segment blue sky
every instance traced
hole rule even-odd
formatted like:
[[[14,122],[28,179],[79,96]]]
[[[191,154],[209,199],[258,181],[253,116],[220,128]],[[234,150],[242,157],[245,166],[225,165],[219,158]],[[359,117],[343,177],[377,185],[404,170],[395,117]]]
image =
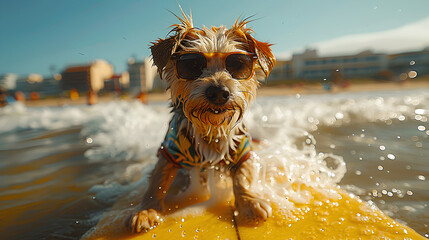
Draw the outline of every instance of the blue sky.
[[[0,74],[13,73],[24,75],[31,73],[49,74],[51,65],[60,73],[67,65],[86,63],[96,59],[104,59],[113,64],[117,73],[126,70],[127,59],[132,56],[141,59],[150,55],[148,47],[150,42],[166,36],[170,25],[178,22],[169,10],[179,15],[178,1],[186,13],[192,12],[195,26],[230,25],[239,17],[254,15],[257,20],[249,24],[256,32],[255,37],[259,40],[274,43],[273,51],[277,54],[301,48],[316,42],[324,41],[346,35],[377,32],[396,28],[429,17],[429,0],[359,0],[304,0],[300,1],[274,0],[245,0],[235,1],[218,0],[214,1],[190,0],[139,1],[135,0],[76,0],[72,1],[52,0],[8,0],[0,2]]]

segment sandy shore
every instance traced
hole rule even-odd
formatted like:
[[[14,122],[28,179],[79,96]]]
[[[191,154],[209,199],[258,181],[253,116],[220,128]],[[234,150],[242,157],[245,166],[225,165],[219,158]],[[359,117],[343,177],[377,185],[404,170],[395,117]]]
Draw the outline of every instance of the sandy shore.
[[[409,89],[418,89],[427,88],[429,92],[429,80],[427,81],[410,81],[401,84],[392,82],[372,83],[363,83],[353,84],[346,88],[334,87],[329,91],[325,90],[321,84],[310,84],[299,86],[274,86],[276,87],[268,86],[264,86],[258,89],[258,96],[273,96],[294,95],[298,94],[302,95],[315,94],[334,94],[348,92],[382,91],[397,91]],[[36,106],[53,106],[76,105],[86,104],[86,97],[81,97],[78,99],[73,101],[67,98],[48,99],[44,99],[36,101],[26,101],[26,105],[31,107]],[[150,93],[147,97],[147,102],[153,102],[168,101],[169,97],[168,93]],[[99,97],[98,101],[99,103],[122,99],[125,100],[133,100],[133,98],[129,97],[122,98],[109,96],[111,97]]]

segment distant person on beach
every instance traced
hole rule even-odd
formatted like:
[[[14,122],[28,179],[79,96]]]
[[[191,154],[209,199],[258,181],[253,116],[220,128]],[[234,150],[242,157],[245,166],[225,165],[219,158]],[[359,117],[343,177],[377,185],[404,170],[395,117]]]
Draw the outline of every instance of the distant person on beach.
[[[7,104],[7,97],[5,89],[4,89],[0,87],[0,107],[6,106]]]
[[[26,100],[26,97],[24,93],[20,91],[16,91],[18,92],[15,92],[15,100],[19,102],[23,102],[23,104]]]

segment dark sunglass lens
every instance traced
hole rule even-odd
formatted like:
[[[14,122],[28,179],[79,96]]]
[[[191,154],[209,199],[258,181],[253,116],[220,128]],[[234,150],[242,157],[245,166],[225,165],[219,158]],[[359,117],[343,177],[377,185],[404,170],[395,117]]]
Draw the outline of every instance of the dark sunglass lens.
[[[226,68],[233,78],[238,79],[246,79],[250,77],[253,71],[253,62],[251,57],[247,55],[243,54],[231,54],[226,58],[225,63]]]
[[[190,80],[194,80],[198,79],[198,77],[202,75],[203,69],[207,67],[207,62],[205,56],[195,53],[190,53],[188,54],[184,54],[179,57],[177,61],[176,67],[178,76],[181,78]]]

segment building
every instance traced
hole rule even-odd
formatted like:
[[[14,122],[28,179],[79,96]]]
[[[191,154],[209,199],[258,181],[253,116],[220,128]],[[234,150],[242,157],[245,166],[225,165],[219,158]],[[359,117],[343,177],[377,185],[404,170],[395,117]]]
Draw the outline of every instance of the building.
[[[293,74],[292,69],[292,61],[290,60],[285,61],[283,60],[277,60],[276,63],[269,76],[268,79],[269,82],[273,82],[280,81],[292,78]]]
[[[397,54],[390,55],[389,66],[389,70],[397,77],[403,74],[407,75],[411,71],[415,71],[419,75],[425,75],[429,74],[429,47],[427,47],[421,51],[410,52],[406,52]]]
[[[112,75],[110,79],[106,80],[105,79],[103,91],[108,91],[112,92],[121,93],[124,89],[128,89],[129,87],[129,74],[128,72],[124,72],[120,74],[116,74]]]
[[[14,74],[5,74],[0,80],[0,87],[1,87],[11,94],[13,94],[18,91],[23,93],[27,99],[31,93],[36,93],[39,97],[43,98],[48,97],[56,97],[61,95],[60,79],[58,75],[50,77],[44,77],[39,74],[31,74],[25,77],[19,77]]]
[[[75,88],[78,92],[85,93],[91,90],[97,93],[99,90],[104,88],[104,81],[110,79],[114,74],[113,70],[113,66],[107,62],[103,60],[97,60],[89,64],[74,66],[67,67],[62,73],[62,77],[61,86],[63,90],[68,91]]]
[[[371,51],[365,51],[355,55],[334,56],[326,57],[318,57],[317,50],[311,49],[307,49],[303,54],[294,54],[292,58],[292,66],[293,78],[312,79],[321,79],[330,78],[336,72],[341,72],[344,78],[352,78],[356,77],[363,78],[368,78],[373,77],[379,72],[387,70],[389,65],[389,58],[387,54],[378,53],[374,53]]]
[[[7,91],[11,90],[15,90],[16,88],[16,82],[18,78],[17,74],[9,73],[0,77],[0,88],[4,89]]]
[[[41,98],[50,97],[57,97],[61,96],[62,92],[61,85],[61,79],[59,74],[57,74],[52,77],[45,77],[43,81],[42,82],[38,84],[38,91],[40,95]]]
[[[156,90],[165,89],[166,85],[164,81],[162,81],[157,74],[157,68],[153,65],[153,61],[149,58],[147,58],[143,61],[136,61],[135,58],[130,58],[128,61],[129,83],[129,89],[132,94],[137,94],[141,92],[148,92],[152,90]]]

